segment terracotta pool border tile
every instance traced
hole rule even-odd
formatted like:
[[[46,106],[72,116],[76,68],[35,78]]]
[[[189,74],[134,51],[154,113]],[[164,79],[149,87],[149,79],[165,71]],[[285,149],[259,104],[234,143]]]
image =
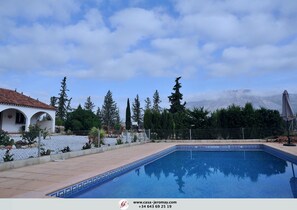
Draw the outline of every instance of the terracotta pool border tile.
[[[20,180],[43,181],[42,176],[48,176],[50,171],[51,176],[60,175],[62,170],[71,171],[75,171],[75,173],[67,173],[63,180],[55,180],[51,181],[44,179],[44,186],[36,186],[36,187],[26,191],[20,188],[12,189],[9,185],[4,188],[0,187],[1,192],[0,197],[23,198],[52,198],[45,195],[57,190],[89,178],[105,172],[114,169],[141,159],[176,145],[201,145],[205,144],[210,145],[225,145],[248,144],[263,144],[290,154],[297,157],[297,147],[286,147],[279,143],[264,142],[263,140],[255,141],[207,141],[177,141],[154,143],[149,143],[137,145],[129,147],[125,147],[113,150],[68,159],[64,161],[43,163],[43,164],[8,170],[8,171],[13,173],[26,172],[24,179],[18,178]],[[1,177],[1,171],[0,174],[0,178],[11,180],[16,180],[12,177]],[[78,170],[83,163],[87,162],[86,166],[84,166],[84,170]],[[26,173],[32,173],[32,178]],[[4,193],[6,189],[8,193]],[[57,173],[53,172],[57,171]]]
[[[141,166],[147,164],[171,153],[175,151],[230,151],[262,151],[267,152],[278,157],[292,162],[296,164],[297,162],[297,156],[288,153],[268,146],[263,144],[210,144],[212,145],[206,144],[197,145],[193,144],[178,144],[166,149],[141,159],[122,166],[120,167],[95,176],[74,184],[58,190],[46,195],[50,196],[62,198],[66,198],[74,195],[80,192],[109,181]]]

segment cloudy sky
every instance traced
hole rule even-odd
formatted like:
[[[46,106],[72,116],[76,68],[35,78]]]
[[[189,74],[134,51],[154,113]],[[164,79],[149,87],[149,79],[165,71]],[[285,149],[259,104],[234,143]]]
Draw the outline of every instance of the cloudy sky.
[[[284,89],[296,93],[297,73],[297,1],[293,0],[173,0],[53,0],[1,0],[0,7],[0,87],[17,90],[48,103],[50,96],[58,95],[62,78],[67,75],[68,95],[73,98],[73,106],[84,103],[87,97],[91,96],[96,106],[102,106],[103,98],[108,90],[112,91],[115,100],[124,111],[128,96],[132,101],[138,93],[142,101],[147,97],[151,97],[156,89],[160,92],[165,107],[168,102],[167,96],[171,93],[175,77],[182,76],[182,91],[185,100],[190,101],[209,94],[216,94],[221,91],[239,89],[250,89],[255,92],[264,94],[269,93],[281,94]]]

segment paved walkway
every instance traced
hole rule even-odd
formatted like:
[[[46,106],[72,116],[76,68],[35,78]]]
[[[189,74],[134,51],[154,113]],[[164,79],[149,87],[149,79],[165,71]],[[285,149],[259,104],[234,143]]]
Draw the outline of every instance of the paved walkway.
[[[68,159],[63,161],[53,162],[19,168],[0,172],[0,198],[45,198],[46,194],[67,186],[107,171],[121,166],[137,160],[175,145],[185,143],[149,143],[146,144],[122,148],[105,152]],[[262,143],[287,152],[297,156],[297,147],[285,147],[281,144],[277,143]],[[210,142],[209,144],[244,144],[241,142],[236,143],[224,142],[216,143],[218,142]],[[243,142],[246,144],[249,142]],[[205,142],[201,144],[206,144]]]

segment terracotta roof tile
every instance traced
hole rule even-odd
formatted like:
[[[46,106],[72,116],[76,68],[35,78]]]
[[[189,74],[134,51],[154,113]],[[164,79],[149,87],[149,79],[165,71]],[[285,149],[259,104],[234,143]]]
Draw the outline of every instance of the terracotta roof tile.
[[[54,109],[56,108],[36,100],[15,91],[6,89],[0,88],[0,104],[5,104],[10,105],[21,106],[37,108],[52,110],[56,110]]]

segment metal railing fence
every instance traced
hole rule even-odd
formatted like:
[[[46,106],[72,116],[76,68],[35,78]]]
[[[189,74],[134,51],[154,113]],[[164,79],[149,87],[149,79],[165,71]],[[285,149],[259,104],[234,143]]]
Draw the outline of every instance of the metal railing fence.
[[[223,139],[225,140],[240,139],[244,140],[249,139],[253,139],[274,138],[285,133],[283,132],[285,131],[273,129],[249,128],[218,128],[216,129],[187,129],[171,130],[151,129],[135,131],[125,131],[120,134],[113,134],[105,135],[103,139],[100,138],[100,134],[98,132],[98,137],[94,136],[90,138],[89,133],[91,131],[82,130],[73,132],[72,134],[55,134],[44,137],[40,134],[35,140],[34,144],[28,144],[22,140],[20,134],[11,136],[15,143],[11,146],[0,146],[0,163],[10,159],[17,160],[38,157],[45,155],[56,154],[99,147],[106,147],[121,144],[127,144],[135,142],[145,142],[157,140],[210,140]]]

